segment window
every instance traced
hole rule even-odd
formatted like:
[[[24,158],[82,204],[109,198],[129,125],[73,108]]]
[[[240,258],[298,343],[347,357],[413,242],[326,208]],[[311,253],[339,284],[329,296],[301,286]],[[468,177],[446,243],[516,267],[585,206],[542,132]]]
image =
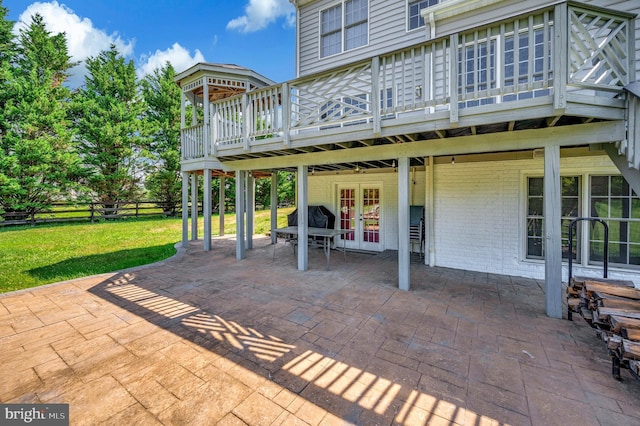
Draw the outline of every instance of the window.
[[[535,29],[533,38],[534,42],[533,48],[532,81],[529,81],[529,46],[528,33],[524,32],[518,35],[517,41],[518,63],[515,63],[516,41],[516,37],[512,35],[505,38],[504,67],[504,78],[505,86],[514,86],[520,84],[525,84],[543,80],[545,71],[544,68],[545,52],[549,53],[547,59],[548,67],[547,74],[551,77],[552,64],[551,51],[549,47],[544,45],[544,29]],[[503,97],[504,101],[510,101],[549,95],[549,89],[544,89],[531,92],[529,91],[516,94],[510,94]],[[550,39],[550,35],[546,38]]]
[[[544,245],[543,188],[543,177],[529,177],[527,180],[527,238],[526,257],[530,259],[544,259],[545,254]],[[563,258],[568,258],[568,225],[570,221],[580,215],[580,178],[577,176],[565,176],[561,178],[561,203],[562,237],[562,248]],[[575,242],[580,240],[579,235],[579,229],[573,247],[574,251],[572,255],[573,259],[578,259],[579,245]]]
[[[343,100],[344,103],[351,106],[344,108],[344,116],[364,115],[368,112],[367,95],[365,94],[360,94],[353,97],[345,97]],[[366,122],[366,118],[362,120],[353,121],[344,125],[360,124]]]
[[[328,101],[320,107],[320,121],[329,123],[335,120],[340,120],[340,104],[335,101]],[[341,126],[338,124],[319,127],[322,130],[339,127]]]
[[[425,26],[424,20],[420,13],[420,10],[439,3],[439,0],[409,0],[408,5],[408,29],[409,31],[420,28]]]
[[[385,89],[381,89],[380,92],[380,107],[381,111],[383,111],[387,109],[393,108],[393,89],[391,88],[387,88]]]
[[[582,199],[587,198],[590,211],[589,216],[602,219],[609,225],[609,263],[616,266],[637,268],[640,264],[640,199],[621,175],[597,176],[584,177],[589,180],[588,191],[581,189],[581,178],[577,176],[563,176],[561,181],[562,191],[562,239],[563,259],[568,259],[568,225],[571,220],[581,216]],[[543,200],[543,177],[528,177],[527,181],[526,224],[526,258],[531,259],[544,259],[545,253],[544,245]],[[580,233],[582,228],[580,221],[575,229],[573,252],[573,259],[580,261],[581,246],[588,249],[588,260],[582,262],[601,266],[604,258],[604,228],[600,222],[585,222],[588,230],[588,235]]]
[[[350,50],[368,44],[368,0],[352,0],[345,2],[345,50]]]
[[[320,121],[330,123],[326,126],[322,126],[321,130],[340,127],[340,124],[330,124],[332,122],[340,120],[344,120],[350,116],[365,115],[369,110],[366,94],[359,94],[351,97],[344,97],[334,101],[328,101],[320,107]],[[353,120],[343,125],[358,124],[366,122],[366,118],[362,120]]]
[[[342,12],[342,5],[340,4],[325,10],[321,12],[321,57],[332,55],[341,52]]]
[[[347,0],[332,7],[325,9],[320,12],[320,57],[326,57],[362,46],[368,44],[368,0]]]
[[[640,199],[631,189],[622,176],[592,176],[590,186],[590,202],[591,216],[605,220],[609,227],[609,261],[613,264],[624,266],[631,265],[640,265]],[[590,262],[599,263],[604,260],[604,234],[602,225],[598,223],[590,224],[589,251]]]
[[[356,115],[366,113],[368,107],[366,102],[367,96],[366,94],[360,94],[353,97],[345,97],[343,100],[344,103],[352,107],[345,107],[344,115]]]
[[[467,93],[474,93],[496,87],[496,40],[490,40],[461,47],[458,53],[458,91],[461,96]],[[483,98],[466,101],[459,104],[460,108],[489,104],[496,102],[493,98]]]

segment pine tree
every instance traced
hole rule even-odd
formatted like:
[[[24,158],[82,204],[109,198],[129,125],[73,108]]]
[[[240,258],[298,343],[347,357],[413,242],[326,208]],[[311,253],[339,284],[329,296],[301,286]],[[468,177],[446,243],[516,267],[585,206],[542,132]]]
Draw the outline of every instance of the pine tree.
[[[90,175],[86,181],[93,198],[106,209],[108,213],[116,213],[123,202],[136,199],[140,193],[141,168],[140,161],[144,131],[142,117],[146,107],[140,95],[133,60],[126,61],[119,53],[115,45],[111,45],[110,49],[102,51],[97,57],[86,59],[88,74],[85,78],[85,85],[78,94],[75,100],[76,125],[79,133],[80,150],[85,166]]]
[[[0,154],[0,203],[7,219],[14,218],[21,219],[48,208],[54,201],[66,198],[78,173],[79,157],[75,151],[69,118],[69,106],[70,90],[62,84],[68,76],[68,71],[73,65],[67,50],[66,37],[63,33],[52,35],[46,28],[42,16],[36,14],[27,28],[20,31],[15,55],[5,60],[13,63],[7,68],[3,57],[3,94],[2,99],[3,123]],[[0,35],[0,43],[6,43],[6,36]],[[5,23],[0,28],[7,28]]]
[[[151,198],[158,201],[166,214],[175,215],[181,200],[180,151],[180,89],[174,81],[175,71],[171,64],[167,62],[164,66],[156,70],[142,81],[142,91],[147,107],[145,116],[150,132],[148,147],[148,155],[150,162],[147,167],[147,174],[145,184]]]
[[[15,46],[12,32],[13,26],[13,22],[6,20],[8,10],[2,6],[2,0],[0,0],[0,188],[8,184],[3,177],[2,168],[2,159],[6,156],[5,139],[6,134],[9,127],[6,115],[6,104],[10,96],[11,67],[15,54]],[[2,220],[4,212],[4,201],[0,199],[0,220]],[[0,191],[0,198],[4,197]]]

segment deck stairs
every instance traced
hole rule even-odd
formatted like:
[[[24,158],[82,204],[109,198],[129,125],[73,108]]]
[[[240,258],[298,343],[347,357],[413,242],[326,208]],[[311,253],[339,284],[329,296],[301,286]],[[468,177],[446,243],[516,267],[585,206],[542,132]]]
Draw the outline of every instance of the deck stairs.
[[[626,139],[613,144],[605,144],[604,149],[636,194],[640,194],[640,81],[636,81],[624,87],[627,105],[626,111],[627,135]]]

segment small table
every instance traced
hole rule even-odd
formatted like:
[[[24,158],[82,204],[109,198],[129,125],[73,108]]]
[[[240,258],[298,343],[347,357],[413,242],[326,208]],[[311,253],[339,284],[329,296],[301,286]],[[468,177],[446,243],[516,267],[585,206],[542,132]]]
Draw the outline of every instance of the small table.
[[[352,230],[344,229],[332,229],[308,227],[308,237],[322,237],[322,244],[320,245],[323,249],[327,262],[327,269],[330,270],[330,262],[331,242],[334,237],[348,234]],[[273,229],[272,231],[276,236],[276,244],[278,235],[282,236],[287,241],[292,242],[292,244],[297,244],[298,234],[298,226],[286,226],[288,227]],[[342,249],[346,261],[346,243],[343,237],[343,247]],[[275,257],[275,243],[274,245],[274,259]]]

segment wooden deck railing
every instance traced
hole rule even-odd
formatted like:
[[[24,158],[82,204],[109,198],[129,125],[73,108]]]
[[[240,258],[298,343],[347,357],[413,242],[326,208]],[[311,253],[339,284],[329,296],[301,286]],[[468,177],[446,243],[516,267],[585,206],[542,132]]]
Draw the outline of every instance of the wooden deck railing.
[[[619,92],[633,77],[635,54],[630,15],[589,8],[566,2],[510,20],[456,34],[289,82],[260,89],[212,103],[211,126],[197,125],[182,130],[183,159],[201,158],[208,153],[223,157],[225,150],[242,148],[246,151],[261,144],[281,142],[284,147],[290,146],[292,136],[330,130],[336,132],[353,130],[345,126],[364,125],[377,135],[382,127],[417,113],[427,121],[431,115],[447,113],[452,125],[457,123],[460,109],[510,102],[517,108],[519,101],[539,97],[552,98],[554,110],[563,111],[569,94],[583,94],[593,97],[609,92]],[[204,143],[211,145],[205,150]]]

